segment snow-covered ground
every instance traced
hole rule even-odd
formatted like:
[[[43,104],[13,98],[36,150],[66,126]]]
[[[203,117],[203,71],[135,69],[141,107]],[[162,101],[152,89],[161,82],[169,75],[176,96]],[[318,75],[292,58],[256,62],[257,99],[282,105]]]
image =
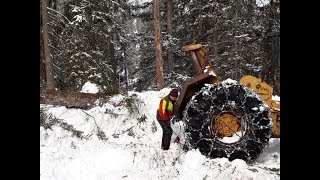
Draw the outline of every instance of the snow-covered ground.
[[[205,179],[230,180],[250,179],[257,180],[280,179],[280,139],[272,137],[268,146],[254,164],[248,164],[244,161],[237,159],[231,162],[224,158],[211,159],[204,156],[197,150],[183,151],[181,145],[173,142],[177,134],[184,140],[180,124],[176,123],[173,128],[174,132],[171,145],[168,151],[161,150],[160,146],[161,142],[162,130],[155,117],[158,101],[171,90],[167,88],[158,91],[149,91],[141,93],[131,92],[126,96],[118,95],[112,96],[108,102],[103,104],[99,103],[91,109],[85,110],[40,104],[40,108],[47,114],[72,127],[81,133],[82,139],[73,135],[71,131],[63,129],[61,125],[53,125],[51,129],[46,129],[40,125],[40,180],[64,179],[69,180],[102,180],[135,179],[139,180],[162,179],[200,180]],[[92,89],[96,92],[97,88],[92,85],[87,84],[85,88],[88,93]],[[101,131],[106,137],[97,135],[101,135]]]

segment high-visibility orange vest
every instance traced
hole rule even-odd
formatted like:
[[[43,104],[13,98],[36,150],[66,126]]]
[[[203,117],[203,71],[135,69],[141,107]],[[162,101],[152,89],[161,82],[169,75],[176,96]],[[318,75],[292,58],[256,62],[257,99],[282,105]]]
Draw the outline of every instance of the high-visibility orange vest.
[[[166,97],[162,98],[159,104],[157,109],[157,113],[163,121],[169,121],[170,119],[174,114],[174,106],[172,101],[170,101],[169,96],[168,94]]]

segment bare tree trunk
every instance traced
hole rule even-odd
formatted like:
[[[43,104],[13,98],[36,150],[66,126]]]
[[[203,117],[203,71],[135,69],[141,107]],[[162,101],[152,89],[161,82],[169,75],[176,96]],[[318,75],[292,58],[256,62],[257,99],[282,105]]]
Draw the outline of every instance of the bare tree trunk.
[[[171,74],[173,70],[173,51],[171,45],[172,38],[173,34],[172,23],[172,0],[167,0],[167,28],[168,34],[170,39],[169,40],[170,42],[168,50],[168,73]]]
[[[109,45],[109,54],[111,66],[113,71],[112,74],[111,78],[112,80],[113,86],[116,87],[117,85],[117,62],[115,56],[114,45],[111,41],[111,40],[110,38]]]
[[[128,74],[128,65],[126,57],[127,53],[126,55],[126,47],[125,43],[122,43],[121,45],[123,49],[123,64],[124,68],[123,66],[124,71],[125,81],[125,88],[127,92],[128,90],[128,83],[129,79]]]
[[[156,65],[156,78],[157,90],[161,90],[164,86],[163,69],[162,50],[161,41],[160,22],[159,4],[159,0],[153,0],[154,24],[154,29],[155,43],[155,47]]]
[[[49,46],[49,41],[48,22],[48,16],[47,9],[48,1],[46,0],[42,0],[42,4],[41,2],[42,8],[42,14],[43,32],[43,36],[44,50],[46,66],[46,71],[47,89],[50,90],[54,90],[55,88],[54,78],[53,73],[53,63],[51,57],[51,52]]]

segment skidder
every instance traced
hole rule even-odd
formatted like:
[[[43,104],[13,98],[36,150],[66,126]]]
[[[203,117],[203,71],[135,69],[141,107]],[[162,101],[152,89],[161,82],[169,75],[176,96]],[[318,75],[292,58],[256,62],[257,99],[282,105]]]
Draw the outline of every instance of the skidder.
[[[177,118],[186,123],[186,143],[189,148],[199,149],[202,154],[212,158],[221,157],[225,157],[231,160],[238,159],[242,159],[248,162],[253,162],[261,154],[263,149],[267,146],[270,138],[276,135],[273,131],[273,124],[271,114],[271,110],[275,108],[270,106],[255,89],[249,87],[248,84],[255,85],[260,82],[253,78],[247,80],[240,83],[230,79],[220,82],[215,72],[213,67],[208,60],[206,52],[200,43],[181,47],[183,52],[190,54],[197,76],[185,82],[181,89],[180,94],[176,103],[175,113]],[[280,114],[280,104],[277,113]],[[256,80],[252,82],[249,80]]]

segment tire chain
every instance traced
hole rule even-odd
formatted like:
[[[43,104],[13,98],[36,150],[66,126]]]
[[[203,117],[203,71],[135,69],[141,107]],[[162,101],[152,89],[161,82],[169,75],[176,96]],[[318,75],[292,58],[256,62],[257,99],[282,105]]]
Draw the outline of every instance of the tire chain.
[[[239,158],[251,163],[261,154],[264,147],[268,144],[272,131],[272,121],[270,117],[270,109],[262,99],[248,87],[232,82],[223,82],[218,84],[207,84],[197,93],[191,98],[184,111],[183,120],[186,124],[186,141],[189,148],[199,148],[201,153],[212,158],[219,157],[226,157],[230,160]],[[232,112],[241,122],[241,132],[245,131],[245,135],[238,141],[234,143],[224,143],[220,141],[216,130],[210,129],[211,117],[217,118],[223,112]]]

